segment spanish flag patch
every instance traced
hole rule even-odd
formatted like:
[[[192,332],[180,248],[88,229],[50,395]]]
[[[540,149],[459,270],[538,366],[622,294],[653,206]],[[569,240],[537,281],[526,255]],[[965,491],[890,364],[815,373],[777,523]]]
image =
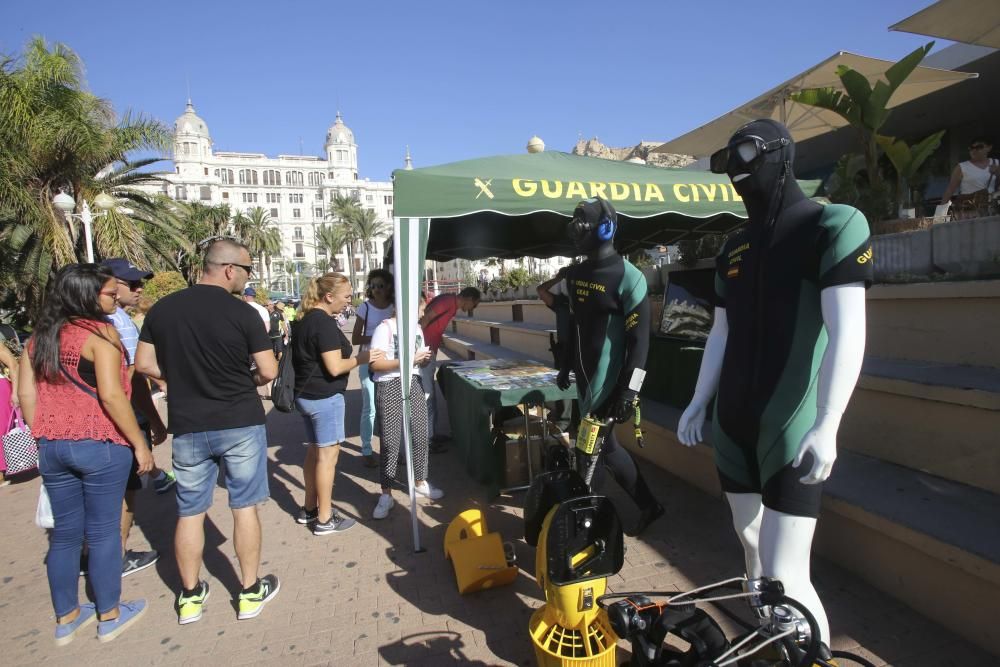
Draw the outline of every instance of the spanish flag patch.
[[[728,269],[727,273],[727,277],[730,278],[738,277],[739,273],[739,265],[733,266]]]

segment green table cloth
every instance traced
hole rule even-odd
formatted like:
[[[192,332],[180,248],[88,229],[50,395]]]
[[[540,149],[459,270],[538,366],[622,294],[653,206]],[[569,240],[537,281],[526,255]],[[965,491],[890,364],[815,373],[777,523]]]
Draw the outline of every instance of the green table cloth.
[[[462,375],[472,368],[488,368],[491,361],[494,365],[508,370],[520,366],[540,366],[537,362],[516,362],[492,360],[480,360],[445,366],[438,372],[447,402],[454,450],[462,459],[468,473],[478,482],[488,485],[491,496],[495,496],[503,485],[506,462],[504,448],[493,446],[491,415],[498,408],[523,404],[533,405],[560,400],[573,400],[577,398],[575,384],[565,390],[559,389],[554,382],[530,386],[515,386],[517,379],[488,386]]]

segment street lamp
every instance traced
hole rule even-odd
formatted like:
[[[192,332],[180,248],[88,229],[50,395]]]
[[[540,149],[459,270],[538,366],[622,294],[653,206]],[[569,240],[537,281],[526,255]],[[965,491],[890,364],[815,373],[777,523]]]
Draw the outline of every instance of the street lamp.
[[[92,227],[93,217],[88,202],[84,200],[81,214],[73,213],[76,203],[72,196],[61,190],[52,200],[53,206],[62,212],[70,220],[77,218],[84,224],[87,258],[88,263],[94,263]],[[116,207],[116,199],[105,193],[100,193],[94,199],[94,205],[100,211],[99,216]]]

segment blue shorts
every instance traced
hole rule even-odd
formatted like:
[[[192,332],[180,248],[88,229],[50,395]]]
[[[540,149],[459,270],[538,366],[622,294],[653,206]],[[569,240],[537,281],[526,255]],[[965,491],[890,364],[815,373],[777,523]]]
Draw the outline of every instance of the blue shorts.
[[[194,516],[207,511],[212,504],[213,494],[218,476],[220,461],[224,463],[225,481],[229,496],[229,506],[235,510],[260,504],[269,498],[266,429],[264,424],[230,429],[182,434],[173,438],[172,449],[173,470],[176,476],[176,492],[179,517]]]
[[[339,393],[329,397],[320,399],[306,399],[301,397],[296,399],[296,407],[303,417],[309,444],[313,443],[320,447],[326,447],[339,444],[345,440],[345,402],[344,395]]]

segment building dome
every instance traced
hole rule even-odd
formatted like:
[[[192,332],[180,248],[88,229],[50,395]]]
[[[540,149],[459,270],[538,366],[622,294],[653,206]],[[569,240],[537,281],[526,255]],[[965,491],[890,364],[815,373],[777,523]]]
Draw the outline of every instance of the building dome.
[[[175,134],[179,134],[196,135],[207,139],[210,138],[208,129],[203,119],[196,114],[192,102],[188,99],[185,112],[174,121]]]
[[[533,154],[543,152],[545,148],[545,142],[536,135],[529,140],[526,147],[528,152]]]
[[[343,122],[341,113],[338,110],[335,122],[328,130],[326,138],[326,144],[328,145],[336,143],[341,144],[354,144],[354,137],[353,133]]]

